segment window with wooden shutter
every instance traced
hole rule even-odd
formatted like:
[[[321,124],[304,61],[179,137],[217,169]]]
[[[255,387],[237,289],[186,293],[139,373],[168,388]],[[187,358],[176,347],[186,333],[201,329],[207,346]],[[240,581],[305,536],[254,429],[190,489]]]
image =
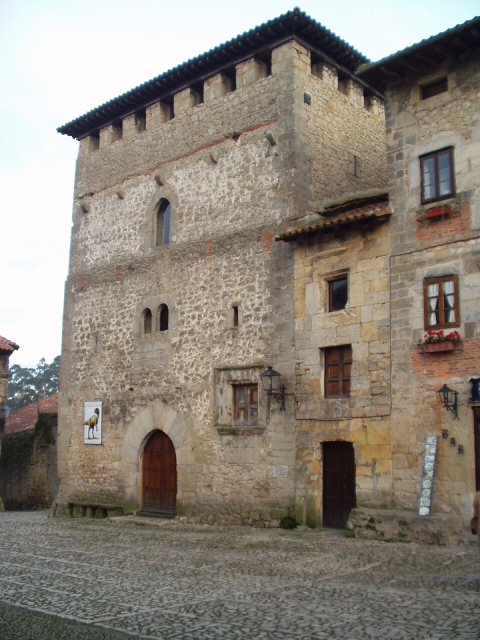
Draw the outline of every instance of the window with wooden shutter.
[[[352,357],[352,350],[351,345],[344,345],[344,346],[328,348],[324,350],[325,362],[325,397],[350,397],[351,379]]]
[[[258,385],[234,385],[234,417],[235,425],[240,426],[249,426],[257,424],[258,416]]]

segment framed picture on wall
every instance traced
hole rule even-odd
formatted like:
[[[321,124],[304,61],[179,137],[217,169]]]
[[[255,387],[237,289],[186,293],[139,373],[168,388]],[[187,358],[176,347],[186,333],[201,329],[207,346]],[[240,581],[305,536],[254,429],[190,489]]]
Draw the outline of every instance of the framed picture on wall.
[[[102,442],[102,418],[103,414],[102,409],[102,402],[98,401],[93,402],[84,402],[84,419],[83,423],[84,433],[84,444],[91,445],[100,445]]]

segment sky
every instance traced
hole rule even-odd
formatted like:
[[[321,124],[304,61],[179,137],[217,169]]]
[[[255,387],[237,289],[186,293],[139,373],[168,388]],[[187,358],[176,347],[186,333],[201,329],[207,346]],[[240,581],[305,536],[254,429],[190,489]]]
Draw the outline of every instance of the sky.
[[[302,0],[244,0],[237,2],[222,0],[133,0],[0,0],[0,334],[18,344],[21,348],[10,357],[10,365],[33,366],[43,357],[50,363],[61,351],[64,286],[67,275],[72,214],[74,175],[79,142],[55,132],[57,128],[105,102],[204,52],[292,9],[296,6],[373,61],[377,60],[479,15],[479,0],[362,0]]]

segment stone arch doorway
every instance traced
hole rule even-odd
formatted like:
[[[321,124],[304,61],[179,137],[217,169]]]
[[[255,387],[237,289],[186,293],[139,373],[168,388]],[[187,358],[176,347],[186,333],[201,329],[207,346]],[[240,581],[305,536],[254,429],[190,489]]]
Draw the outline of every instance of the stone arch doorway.
[[[157,430],[152,433],[145,444],[142,461],[142,512],[155,515],[171,517],[176,516],[177,474],[177,464],[175,448],[171,439],[162,431]]]
[[[356,478],[354,449],[352,443],[336,441],[323,443],[323,527],[345,529],[351,509],[356,507]]]

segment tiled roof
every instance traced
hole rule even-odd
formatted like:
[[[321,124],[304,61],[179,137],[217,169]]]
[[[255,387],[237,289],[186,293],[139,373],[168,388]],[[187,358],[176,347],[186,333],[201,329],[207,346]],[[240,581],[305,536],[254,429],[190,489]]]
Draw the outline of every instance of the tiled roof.
[[[0,337],[0,352],[7,352],[11,353],[15,350],[19,350],[19,345],[1,336]]]
[[[276,240],[290,241],[300,236],[316,233],[321,233],[342,226],[349,225],[353,225],[359,222],[384,219],[390,216],[392,212],[388,204],[388,194],[381,194],[376,196],[364,197],[349,201],[330,205],[321,212],[318,219],[314,221],[309,221],[307,224],[300,222],[297,226],[291,227],[276,236]]]
[[[4,435],[8,435],[33,430],[38,420],[39,413],[54,414],[58,414],[58,394],[48,397],[28,406],[13,412],[12,411],[5,421]]]
[[[79,139],[99,130],[102,126],[132,113],[156,101],[170,97],[175,93],[193,84],[201,82],[217,73],[224,72],[240,61],[252,56],[265,57],[271,49],[294,37],[312,51],[312,59],[327,60],[332,64],[336,65],[345,73],[353,74],[359,65],[370,62],[367,58],[329,30],[303,12],[298,7],[278,17],[248,31],[164,73],[105,103],[57,129],[58,132]]]
[[[361,66],[357,73],[358,77],[367,81],[382,90],[390,83],[411,75],[419,76],[430,72],[454,57],[480,49],[480,16],[472,19],[429,38],[373,63]]]

